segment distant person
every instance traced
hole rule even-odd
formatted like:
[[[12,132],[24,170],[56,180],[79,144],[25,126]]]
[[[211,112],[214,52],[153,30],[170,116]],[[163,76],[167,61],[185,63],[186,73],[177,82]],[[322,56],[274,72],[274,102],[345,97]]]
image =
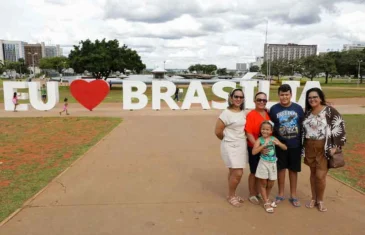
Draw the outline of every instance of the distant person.
[[[179,89],[180,88],[176,87],[174,99],[175,100],[179,102]]]
[[[284,200],[285,200],[284,193],[285,180],[286,170],[289,169],[290,195],[289,201],[296,207],[302,206],[297,196],[297,190],[298,172],[301,172],[301,168],[302,134],[301,130],[304,112],[301,106],[295,103],[291,102],[292,94],[291,87],[287,84],[283,84],[278,88],[279,102],[270,108],[270,118],[274,125],[274,136],[287,146],[287,150],[283,150],[276,146],[278,177],[278,184],[279,192],[276,198],[276,205]]]
[[[254,103],[255,101],[255,109],[251,111],[247,114],[246,121],[245,130],[247,138],[248,151],[249,157],[250,174],[248,178],[249,192],[249,201],[256,205],[260,204],[259,200],[262,199],[259,193],[258,186],[259,188],[259,180],[255,176],[257,167],[259,163],[260,159],[260,155],[259,153],[255,155],[251,153],[256,140],[260,137],[261,126],[262,122],[270,119],[269,115],[266,109],[267,99],[267,95],[263,92],[258,92],[255,96]]]
[[[287,146],[279,141],[278,139],[272,136],[273,130],[273,123],[270,121],[264,121],[261,123],[260,134],[261,136],[257,139],[252,150],[252,154],[260,154],[260,159],[257,168],[255,176],[259,179],[260,190],[264,203],[264,207],[265,211],[269,213],[273,213],[276,206],[276,202],[270,202],[269,198],[271,190],[277,178],[277,164],[276,166],[277,158],[275,148],[277,146],[282,149],[286,151]],[[263,150],[267,150],[266,153],[262,153]]]
[[[18,112],[17,111],[16,109],[19,104],[18,101],[17,92],[14,92],[13,96],[12,101],[14,105],[14,112]]]
[[[228,177],[228,192],[227,201],[233,206],[237,207],[241,206],[244,201],[244,199],[236,195],[236,190],[241,180],[243,174],[243,170],[246,166],[247,160],[247,143],[244,129],[246,122],[246,118],[244,110],[244,94],[242,89],[234,89],[229,95],[228,101],[229,107],[221,113],[216,123],[215,134],[221,141],[221,156],[226,166],[229,170]]]
[[[336,109],[327,105],[323,91],[318,88],[311,88],[306,93],[305,117],[303,123],[303,145],[304,163],[310,167],[310,181],[312,197],[311,201],[305,205],[308,208],[312,208],[317,207],[320,212],[326,212],[327,210],[324,204],[324,193],[326,185],[326,178],[328,171],[328,161],[337,149],[342,149],[346,141],[344,120]]]
[[[66,112],[66,115],[69,115],[68,110],[68,100],[66,97],[64,100],[64,104],[63,111],[59,112],[60,116],[63,112]]]
[[[40,90],[41,92],[42,101],[45,103],[46,103],[47,97],[47,90],[45,84],[43,84]]]

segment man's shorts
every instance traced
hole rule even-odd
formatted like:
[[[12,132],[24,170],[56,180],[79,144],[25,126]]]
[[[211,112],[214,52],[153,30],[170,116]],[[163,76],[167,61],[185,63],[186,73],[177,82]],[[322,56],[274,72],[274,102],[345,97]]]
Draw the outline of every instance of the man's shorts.
[[[294,172],[301,172],[301,147],[289,148],[285,150],[280,149],[282,148],[276,147],[276,155],[278,159],[277,163],[277,167],[278,171],[285,169],[288,169]]]
[[[260,179],[267,179],[275,181],[277,178],[277,167],[276,162],[270,162],[262,160],[260,160],[257,168],[255,176]]]
[[[255,174],[256,172],[256,170],[260,160],[260,153],[255,155],[252,154],[252,149],[253,149],[252,147],[248,147],[249,163],[250,169],[250,173]]]

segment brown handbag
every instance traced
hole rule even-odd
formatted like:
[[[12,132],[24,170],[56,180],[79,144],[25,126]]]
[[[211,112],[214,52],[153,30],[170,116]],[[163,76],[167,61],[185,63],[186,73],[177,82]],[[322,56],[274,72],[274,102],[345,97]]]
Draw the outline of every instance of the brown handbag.
[[[334,155],[330,157],[329,161],[328,162],[328,168],[339,168],[345,166],[345,163],[343,153],[341,149],[337,149]]]

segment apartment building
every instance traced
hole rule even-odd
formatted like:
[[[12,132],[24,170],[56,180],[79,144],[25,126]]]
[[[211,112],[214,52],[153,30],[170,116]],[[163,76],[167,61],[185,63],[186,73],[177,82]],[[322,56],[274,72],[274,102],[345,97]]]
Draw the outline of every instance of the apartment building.
[[[34,56],[34,64],[37,68],[39,66],[39,62],[42,57],[43,59],[44,47],[41,45],[43,44],[27,44],[24,46],[25,56],[25,62],[27,66],[33,66],[33,54]]]
[[[317,55],[317,45],[302,45],[290,43],[286,44],[265,44],[264,47],[264,57],[265,61],[269,60],[270,61],[281,59],[294,60],[313,55]]]
[[[25,42],[19,41],[0,40],[0,60],[4,62],[5,61],[17,62],[20,58],[25,58],[24,50]]]
[[[357,50],[361,51],[365,49],[365,44],[344,44],[343,47],[343,51]]]

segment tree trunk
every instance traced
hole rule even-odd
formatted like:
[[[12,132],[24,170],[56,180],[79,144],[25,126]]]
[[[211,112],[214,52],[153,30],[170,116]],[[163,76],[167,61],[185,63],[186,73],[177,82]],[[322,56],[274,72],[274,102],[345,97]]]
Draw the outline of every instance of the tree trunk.
[[[325,83],[326,84],[328,84],[328,72],[324,73],[326,74]]]

